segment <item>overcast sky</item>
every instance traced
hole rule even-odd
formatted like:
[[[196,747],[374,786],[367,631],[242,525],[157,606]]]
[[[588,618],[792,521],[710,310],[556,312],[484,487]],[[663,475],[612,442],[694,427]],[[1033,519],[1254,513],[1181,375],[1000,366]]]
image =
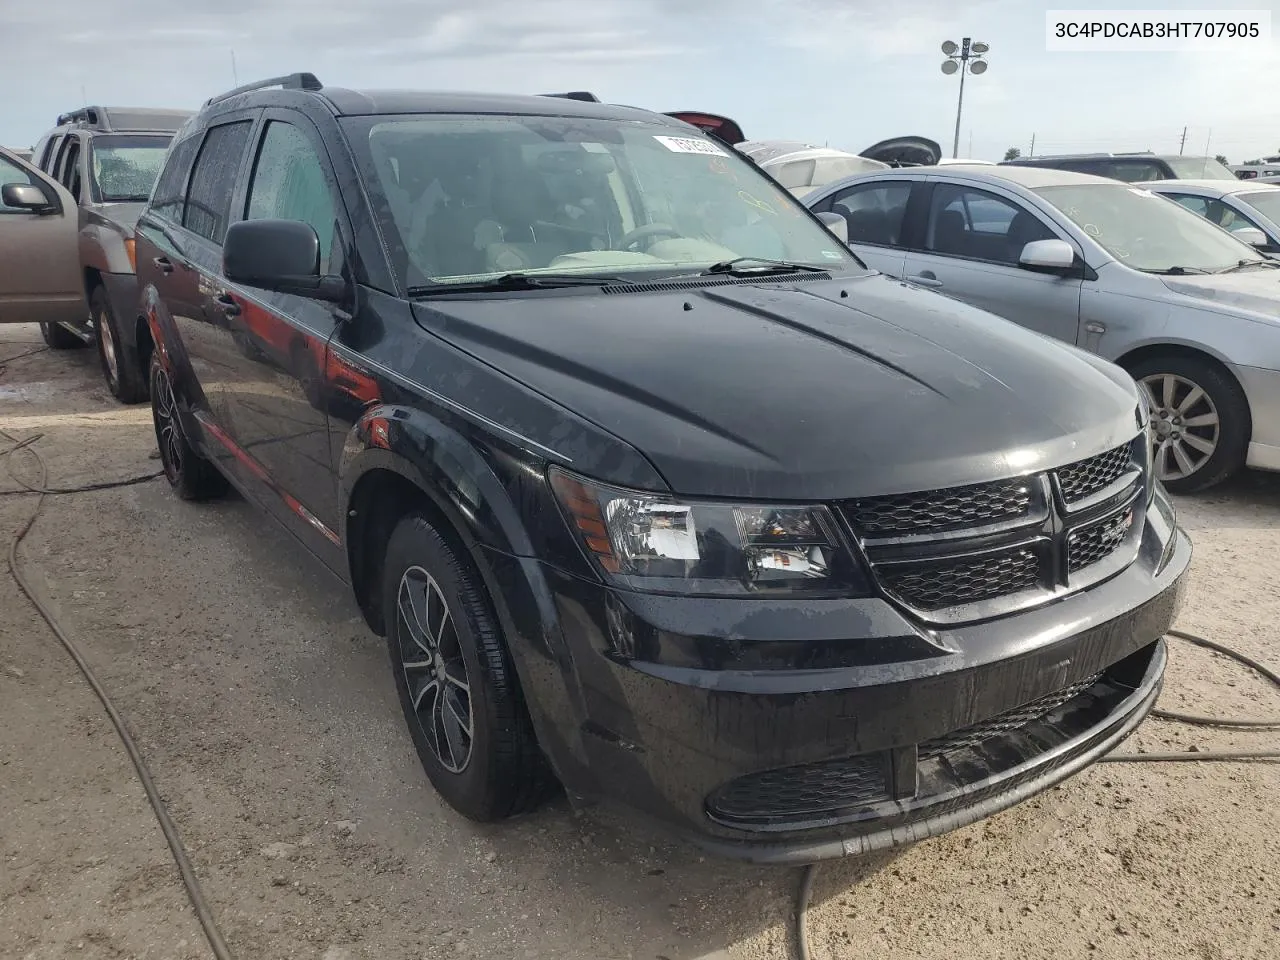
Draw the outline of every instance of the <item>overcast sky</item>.
[[[663,110],[702,109],[732,115],[752,138],[802,139],[857,150],[888,136],[919,133],[939,141],[950,155],[958,80],[940,73],[940,43],[967,35],[991,44],[988,73],[967,79],[960,155],[997,160],[1010,145],[1027,153],[1034,133],[1037,153],[1100,150],[1177,151],[1184,126],[1188,127],[1186,153],[1223,153],[1233,162],[1280,151],[1280,102],[1272,93],[1280,62],[1274,41],[1232,53],[1046,53],[1044,11],[1048,8],[1269,8],[1280,32],[1280,0],[1132,0],[1128,3],[1021,0],[910,0],[895,12],[882,0],[448,0],[0,0],[0,144],[28,148],[62,111],[84,103],[189,108],[238,82],[307,69],[331,85],[533,93],[588,88],[605,100]]]

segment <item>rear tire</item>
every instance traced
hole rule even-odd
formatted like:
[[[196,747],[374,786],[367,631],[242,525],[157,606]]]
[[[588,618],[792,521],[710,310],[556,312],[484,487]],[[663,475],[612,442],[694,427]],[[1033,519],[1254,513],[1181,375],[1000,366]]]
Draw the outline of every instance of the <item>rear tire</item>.
[[[127,353],[123,350],[119,326],[116,321],[104,288],[96,286],[90,300],[91,316],[95,327],[98,356],[108,388],[117,399],[126,404],[136,404],[148,398],[148,386],[143,371],[127,359]]]
[[[504,639],[478,577],[423,515],[410,513],[398,523],[387,546],[382,589],[388,647],[402,708],[424,770],[439,795],[461,815],[478,822],[493,822],[533,809],[545,798],[555,781],[538,746]]]
[[[1227,371],[1206,358],[1173,354],[1143,359],[1128,369],[1131,374],[1150,394],[1153,408],[1151,429],[1155,441],[1157,474],[1169,493],[1190,494],[1205,491],[1224,482],[1244,466],[1251,430],[1251,412],[1242,387]]]
[[[180,498],[187,500],[205,500],[220,497],[228,491],[229,483],[211,462],[199,454],[185,438],[168,374],[161,363],[159,353],[155,352],[152,357],[150,372],[153,419],[161,460],[167,480]]]
[[[52,349],[59,350],[74,349],[84,347],[84,342],[59,324],[47,323],[43,322],[39,324],[43,341]]]

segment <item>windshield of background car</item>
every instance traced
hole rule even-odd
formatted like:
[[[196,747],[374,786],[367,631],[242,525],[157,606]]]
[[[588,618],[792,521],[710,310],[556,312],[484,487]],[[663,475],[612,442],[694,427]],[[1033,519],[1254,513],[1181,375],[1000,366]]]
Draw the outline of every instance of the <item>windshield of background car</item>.
[[[1214,158],[1169,157],[1164,160],[1174,172],[1178,179],[1194,179],[1235,180],[1239,178],[1226,166]]]
[[[146,201],[164,163],[171,137],[110,135],[94,137],[92,148],[94,179],[101,202],[139,202]]]
[[[692,272],[739,257],[766,258],[829,268],[861,268],[846,247],[786,193],[760,175],[749,162],[699,133],[654,123],[538,116],[452,117],[354,118],[344,121],[376,208],[382,208],[384,235],[404,248],[395,265],[405,288],[481,281],[513,272],[667,276]]]
[[[1236,194],[1235,199],[1248,206],[1254,208],[1274,223],[1280,223],[1280,189],[1272,187],[1244,193]]]
[[[1043,187],[1033,191],[1064,214],[1112,256],[1133,269],[1150,272],[1161,272],[1180,267],[1190,272],[1201,271],[1216,272],[1236,265],[1243,260],[1262,260],[1257,250],[1170,199],[1146,190],[1121,184],[1092,183]]]

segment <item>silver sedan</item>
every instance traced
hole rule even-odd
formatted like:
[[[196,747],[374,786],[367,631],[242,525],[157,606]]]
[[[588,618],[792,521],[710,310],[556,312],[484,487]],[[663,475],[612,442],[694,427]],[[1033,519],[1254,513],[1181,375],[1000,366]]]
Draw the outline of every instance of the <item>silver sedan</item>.
[[[1161,180],[1139,185],[1169,198],[1231,232],[1267,253],[1280,254],[1280,184],[1247,180],[1234,182],[1215,180]]]
[[[850,247],[874,269],[975,306],[1119,364],[1147,389],[1159,475],[1170,491],[1188,493],[1213,487],[1244,466],[1280,472],[1280,264],[1220,227],[1146,189],[1109,179],[1045,168],[950,165],[946,167],[894,169],[847,178],[805,197],[804,204],[830,222],[836,214],[846,222]]]

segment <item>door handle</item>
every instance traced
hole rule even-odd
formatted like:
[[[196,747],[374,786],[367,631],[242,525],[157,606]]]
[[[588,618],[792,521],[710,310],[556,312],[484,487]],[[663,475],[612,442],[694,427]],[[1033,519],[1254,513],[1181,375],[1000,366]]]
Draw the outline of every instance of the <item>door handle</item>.
[[[153,264],[164,274],[171,274],[174,268],[172,262],[166,257],[162,256],[153,257]]]
[[[241,308],[239,304],[231,297],[227,294],[222,294],[214,298],[215,302],[226,316],[236,316],[240,314]]]
[[[917,275],[907,275],[904,279],[921,286],[934,288],[943,286],[943,282],[936,277],[932,272],[927,271]]]

